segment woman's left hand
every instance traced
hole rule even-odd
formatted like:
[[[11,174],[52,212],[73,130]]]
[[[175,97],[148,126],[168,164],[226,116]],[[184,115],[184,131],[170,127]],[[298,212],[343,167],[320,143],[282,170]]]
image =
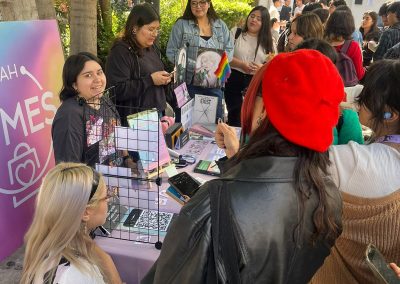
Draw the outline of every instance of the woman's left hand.
[[[258,64],[254,62],[252,62],[251,61],[250,66],[252,70],[252,74],[255,74],[262,66],[262,64]]]

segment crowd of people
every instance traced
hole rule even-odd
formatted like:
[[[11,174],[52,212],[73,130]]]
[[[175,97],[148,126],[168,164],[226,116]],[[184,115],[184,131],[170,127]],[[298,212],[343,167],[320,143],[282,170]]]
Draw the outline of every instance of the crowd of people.
[[[218,161],[221,177],[205,183],[183,208],[169,228],[159,258],[141,282],[146,283],[377,283],[377,278],[365,262],[365,251],[370,243],[376,246],[400,279],[400,242],[398,237],[400,200],[400,2],[386,2],[377,12],[365,11],[360,28],[356,29],[353,14],[344,0],[320,1],[295,0],[296,8],[290,7],[290,1],[273,0],[271,7],[257,6],[251,10],[242,26],[229,29],[213,8],[212,0],[188,0],[183,15],[175,21],[166,50],[167,59],[175,64],[184,57],[185,79],[190,96],[200,94],[218,97],[215,139],[218,146],[225,151],[226,157]],[[56,166],[45,177],[38,194],[33,222],[27,234],[22,283],[123,283],[112,259],[92,238],[91,231],[105,223],[108,202],[114,196],[101,175],[94,168],[97,163],[135,168],[137,160],[134,152],[115,150],[111,136],[116,125],[128,126],[127,116],[142,109],[156,108],[161,119],[167,107],[168,88],[175,78],[167,71],[155,42],[160,31],[160,15],[148,4],[137,4],[131,9],[122,36],[115,41],[110,50],[105,67],[96,56],[84,51],[68,57],[64,64],[59,107],[51,127]],[[196,84],[197,57],[204,49],[225,52],[233,72],[224,86],[209,80],[205,86]],[[364,86],[354,101],[347,102],[346,91],[357,85]],[[223,98],[228,111],[227,121],[223,121]],[[372,134],[366,140],[361,131],[368,127]],[[237,138],[234,126],[241,126],[241,138]],[[109,91],[114,93],[116,105],[108,96]]]

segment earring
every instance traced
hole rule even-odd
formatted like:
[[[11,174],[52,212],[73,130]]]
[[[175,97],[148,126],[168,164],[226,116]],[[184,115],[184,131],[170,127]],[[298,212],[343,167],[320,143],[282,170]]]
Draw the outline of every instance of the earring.
[[[387,120],[392,118],[392,113],[388,112],[384,112],[383,118],[385,119],[383,120]]]
[[[87,227],[87,222],[83,222],[83,231],[86,236],[88,234]]]

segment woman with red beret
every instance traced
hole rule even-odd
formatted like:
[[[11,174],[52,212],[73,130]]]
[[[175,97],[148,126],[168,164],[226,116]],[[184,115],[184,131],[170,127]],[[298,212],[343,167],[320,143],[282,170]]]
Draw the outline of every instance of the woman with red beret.
[[[342,205],[339,191],[331,181],[328,174],[329,158],[327,151],[333,140],[332,128],[338,123],[339,105],[344,96],[344,87],[337,69],[328,58],[313,50],[301,50],[290,53],[279,54],[255,74],[249,86],[242,109],[242,139],[250,138],[241,148],[233,130],[226,124],[220,122],[215,133],[218,146],[225,148],[228,159],[222,167],[222,176],[203,185],[183,208],[167,234],[159,258],[142,283],[307,283],[329,255],[331,247],[341,231],[341,211]]]

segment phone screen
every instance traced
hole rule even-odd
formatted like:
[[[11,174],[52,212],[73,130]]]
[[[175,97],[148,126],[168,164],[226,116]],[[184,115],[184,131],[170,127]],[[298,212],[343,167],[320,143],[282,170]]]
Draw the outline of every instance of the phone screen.
[[[380,279],[385,283],[400,283],[400,281],[395,273],[388,265],[384,257],[375,246],[371,245],[369,245],[367,249],[367,261],[369,266],[376,276]]]
[[[191,198],[197,191],[198,190],[200,186],[198,182],[191,176],[187,173],[186,172],[182,172],[168,179],[168,181],[180,194],[185,195]]]

